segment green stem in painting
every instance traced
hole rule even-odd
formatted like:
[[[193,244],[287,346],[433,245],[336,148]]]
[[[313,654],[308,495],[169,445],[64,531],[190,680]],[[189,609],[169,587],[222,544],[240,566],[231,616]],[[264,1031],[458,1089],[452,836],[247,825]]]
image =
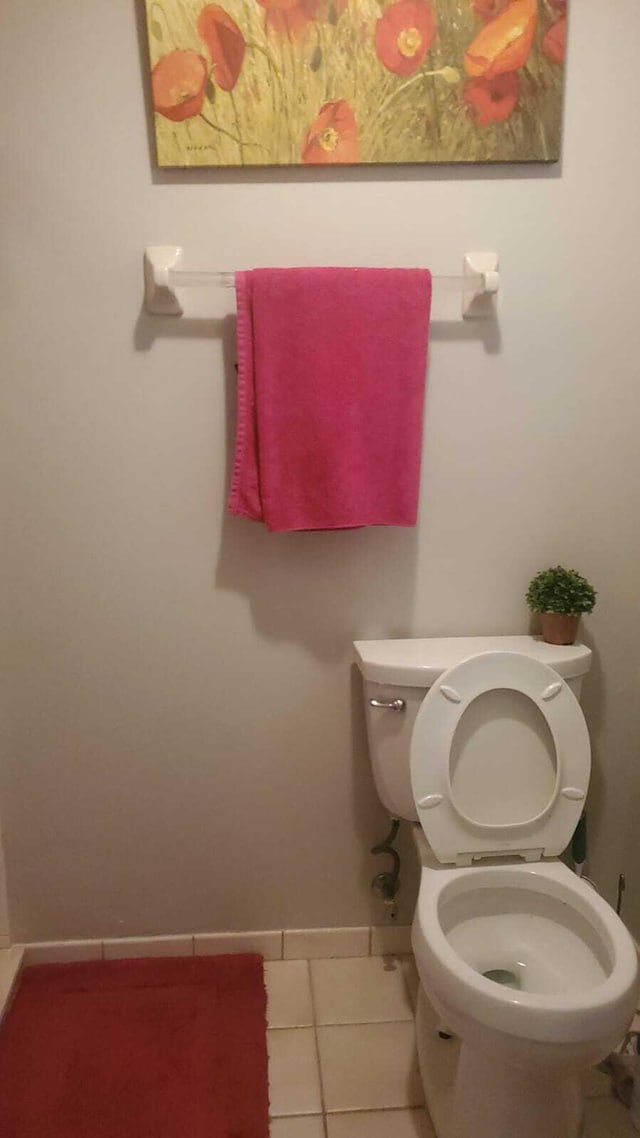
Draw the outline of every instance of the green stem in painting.
[[[242,144],[240,139],[236,135],[215,123],[208,118],[201,112],[199,116],[207,125],[216,131],[232,139],[242,149]]]
[[[257,141],[247,140],[242,140],[231,132],[213,122],[201,113],[199,117],[209,126],[218,132],[233,140],[241,149],[244,146],[252,146],[266,151],[268,149],[263,144]]]
[[[280,103],[287,116],[287,95],[281,72],[271,54],[264,46],[252,40],[247,40],[246,46],[262,55],[266,60],[270,70],[276,78],[280,97]],[[269,83],[271,102],[273,128],[272,147],[275,146],[275,152],[278,153],[282,115],[278,113],[278,108],[276,100],[276,87],[274,83]],[[261,147],[268,152],[269,147]]]
[[[278,68],[269,51],[268,51],[260,44],[254,41],[247,41],[246,46],[251,49],[259,52],[265,57],[271,69],[277,78],[281,86],[282,84],[282,76]]]
[[[298,76],[298,50],[289,25],[287,25],[287,33],[284,39],[282,57],[288,69],[292,89],[295,93],[300,90],[300,80]],[[295,133],[292,118],[296,108],[295,103],[287,109],[287,132],[289,140],[289,160],[287,164],[296,164],[299,157],[298,151],[299,141]]]
[[[240,156],[241,164],[245,165],[245,157],[244,144],[242,138],[242,133],[239,120],[238,110],[233,91],[229,91],[238,136],[238,143],[240,151]]]
[[[449,67],[445,67],[440,69],[427,71],[421,71],[410,79],[393,90],[381,103],[378,107],[376,112],[376,116],[380,116],[397,97],[415,84],[430,77],[442,77],[446,83],[450,84],[459,82],[460,78],[459,72],[455,68]]]

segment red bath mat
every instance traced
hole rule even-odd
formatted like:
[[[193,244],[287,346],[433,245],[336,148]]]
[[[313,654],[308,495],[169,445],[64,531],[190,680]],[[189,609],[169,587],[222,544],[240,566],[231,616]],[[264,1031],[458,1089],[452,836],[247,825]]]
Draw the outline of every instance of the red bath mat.
[[[261,957],[251,955],[112,961],[26,967],[15,999],[0,1029],[0,1135],[4,1138],[268,1138],[268,1093],[264,980]]]

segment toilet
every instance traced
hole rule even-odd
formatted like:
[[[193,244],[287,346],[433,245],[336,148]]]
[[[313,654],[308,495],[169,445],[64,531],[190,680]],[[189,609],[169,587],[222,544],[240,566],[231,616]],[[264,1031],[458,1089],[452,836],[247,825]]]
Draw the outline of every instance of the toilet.
[[[420,983],[416,1020],[418,1055],[425,1094],[439,1138],[579,1138],[583,1123],[585,1073],[621,1042],[636,1007],[637,957],[633,940],[617,915],[592,887],[560,861],[584,809],[590,774],[590,742],[579,700],[582,679],[590,667],[591,651],[583,645],[555,646],[531,636],[356,641],[356,659],[363,678],[370,759],[378,795],[392,817],[414,821],[421,880],[411,936]]]

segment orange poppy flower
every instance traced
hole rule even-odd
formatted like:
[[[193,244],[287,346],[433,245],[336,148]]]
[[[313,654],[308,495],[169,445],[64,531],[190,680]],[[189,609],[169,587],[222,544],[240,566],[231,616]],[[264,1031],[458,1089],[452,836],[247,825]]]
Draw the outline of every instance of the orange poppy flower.
[[[242,67],[245,51],[245,42],[242,32],[230,15],[222,7],[212,4],[202,8],[197,25],[198,33],[206,45],[213,65],[213,72],[216,83],[222,90],[229,91],[235,87]]]
[[[475,14],[485,22],[494,18],[502,12],[509,0],[471,0],[471,6]]]
[[[519,78],[516,71],[501,74],[493,79],[477,78],[468,80],[463,87],[462,97],[478,125],[485,126],[492,122],[504,122],[510,117],[517,105],[519,94]]]
[[[352,109],[344,99],[323,105],[318,116],[308,131],[302,147],[302,161],[307,164],[329,164],[357,162],[359,156],[357,123]]]
[[[523,66],[526,62],[532,46],[535,33],[537,13],[537,0],[512,0],[503,12],[484,26],[465,52],[464,61],[465,69],[469,75],[476,77],[493,78],[500,74],[516,70]]]
[[[567,21],[566,17],[561,17],[558,21],[553,24],[546,33],[543,40],[542,48],[544,53],[552,62],[560,64],[564,62],[566,49],[566,39]]]
[[[298,40],[314,18],[303,8],[299,0],[258,0],[259,5],[266,10],[266,32],[282,39]]]
[[[375,47],[379,60],[390,71],[400,76],[408,76],[420,67],[435,37],[436,23],[433,11],[427,0],[398,0],[387,8],[377,21],[375,31]]]
[[[289,38],[293,40],[299,40],[314,20],[321,20],[335,24],[347,6],[348,0],[287,0],[258,0],[259,4],[266,9],[267,15],[266,26],[268,32],[280,38]]]
[[[348,4],[348,0],[300,0],[300,7],[313,19],[335,24],[340,16],[345,10]]]
[[[192,50],[181,50],[177,49],[163,56],[154,67],[151,74],[152,101],[155,111],[173,121],[183,121],[199,114],[203,105],[208,77],[208,67],[204,58]]]
[[[267,9],[266,18],[266,27],[267,33],[281,39],[289,39],[296,41],[300,39],[313,21],[313,16],[308,13],[300,3],[284,11],[277,8],[272,8],[262,0],[258,1]]]

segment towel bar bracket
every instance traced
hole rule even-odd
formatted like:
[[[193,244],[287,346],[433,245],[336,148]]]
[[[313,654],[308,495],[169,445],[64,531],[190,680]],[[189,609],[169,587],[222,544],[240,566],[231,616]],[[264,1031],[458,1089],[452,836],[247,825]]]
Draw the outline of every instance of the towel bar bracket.
[[[495,316],[495,301],[500,285],[500,275],[498,271],[499,259],[497,253],[487,252],[473,252],[465,254],[463,264],[462,312],[463,318],[490,318]],[[482,284],[476,283],[479,276]]]
[[[145,307],[150,314],[160,315],[183,316],[183,308],[176,294],[175,285],[170,279],[170,271],[179,260],[182,251],[180,246],[155,246],[146,248],[144,257]]]
[[[232,288],[234,284],[234,274],[229,272],[184,269],[179,266],[182,252],[181,246],[147,246],[144,256],[145,308],[150,314],[168,316],[183,316],[183,309],[177,290],[192,287],[205,287],[214,285]],[[495,314],[495,304],[500,285],[497,254],[489,252],[472,252],[464,255],[462,276],[444,276],[434,275],[434,283],[437,289],[451,287],[462,294],[462,318],[492,318]]]

